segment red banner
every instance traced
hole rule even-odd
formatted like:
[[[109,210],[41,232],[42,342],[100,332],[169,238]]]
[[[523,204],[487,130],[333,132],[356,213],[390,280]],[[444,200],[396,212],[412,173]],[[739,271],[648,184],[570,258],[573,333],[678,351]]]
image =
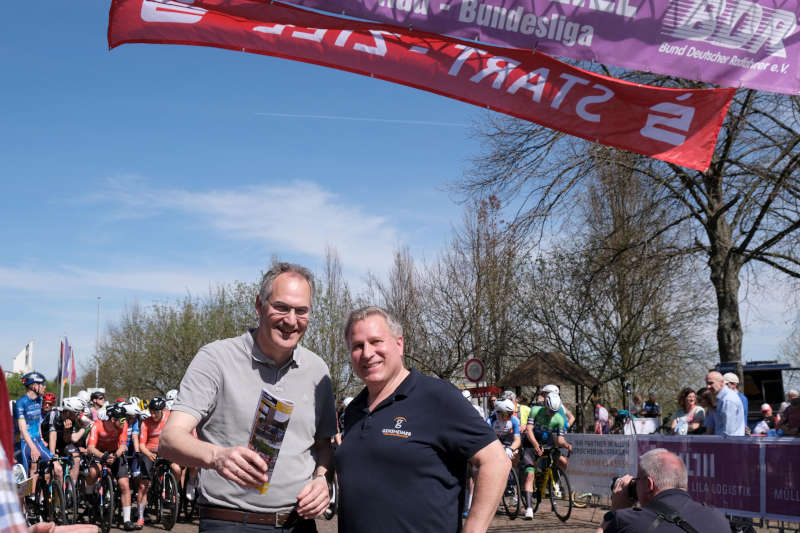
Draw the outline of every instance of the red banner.
[[[699,170],[707,170],[721,125],[735,89],[678,90],[658,88],[629,83],[576,68],[541,53],[471,44],[447,37],[408,30],[399,27],[351,21],[289,7],[250,0],[200,0],[207,9],[172,0],[112,0],[108,34],[110,48],[127,43],[152,43],[212,46],[291,59],[340,69],[418,88],[498,111],[582,138]]]

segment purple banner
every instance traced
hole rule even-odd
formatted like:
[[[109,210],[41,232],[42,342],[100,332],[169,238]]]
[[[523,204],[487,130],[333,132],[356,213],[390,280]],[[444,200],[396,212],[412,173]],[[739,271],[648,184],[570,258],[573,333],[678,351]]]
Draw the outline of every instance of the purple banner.
[[[680,456],[686,465],[689,476],[688,491],[695,500],[711,505],[727,512],[742,511],[748,514],[759,515],[761,508],[761,466],[758,440],[732,439],[723,441],[690,437],[684,438],[637,440],[639,455],[653,448],[665,448]],[[788,448],[797,451],[796,447]]]
[[[766,514],[795,519],[800,515],[800,453],[798,453],[798,446],[784,445],[773,445],[765,448],[766,482]]]
[[[791,94],[800,94],[800,0],[291,0],[292,3],[334,13],[521,49],[536,50],[568,58],[595,61],[626,68],[649,71],[732,87],[744,87]],[[204,0],[196,0],[195,4],[203,5]]]

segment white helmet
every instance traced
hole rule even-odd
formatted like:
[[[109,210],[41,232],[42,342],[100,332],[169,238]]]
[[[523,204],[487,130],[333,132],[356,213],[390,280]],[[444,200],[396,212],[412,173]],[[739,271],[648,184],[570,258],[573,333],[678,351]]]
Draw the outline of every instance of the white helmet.
[[[171,389],[173,390],[170,390],[166,393],[165,398],[168,401],[172,401],[176,399],[177,399],[178,393],[179,392],[175,389]]]
[[[134,396],[130,396],[128,400],[128,403],[137,407],[137,409],[139,405],[141,401],[140,397]]]
[[[509,399],[504,399],[502,400],[498,400],[495,405],[495,412],[513,413],[515,409],[513,401]]]
[[[89,392],[85,390],[82,390],[78,392],[77,397],[81,400],[87,405],[90,403],[90,396]]]
[[[555,392],[549,392],[546,397],[545,402],[547,409],[552,412],[556,412],[561,408],[562,404],[559,394]]]
[[[63,409],[76,413],[82,413],[86,407],[86,403],[76,396],[68,397],[63,400]]]
[[[555,392],[557,395],[560,392],[558,386],[557,386],[553,384],[549,384],[542,387],[541,391],[546,394],[551,392]]]
[[[354,398],[349,396],[344,398],[342,403],[346,408],[352,401],[353,399]]]
[[[140,411],[137,404],[133,403],[126,403],[121,406],[125,409],[127,415],[132,417],[134,416],[138,416],[140,413]]]

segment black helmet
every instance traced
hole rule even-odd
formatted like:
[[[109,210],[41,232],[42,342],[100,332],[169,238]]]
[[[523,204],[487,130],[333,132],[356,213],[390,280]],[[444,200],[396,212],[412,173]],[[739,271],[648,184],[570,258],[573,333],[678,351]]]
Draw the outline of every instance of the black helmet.
[[[165,409],[166,405],[166,400],[160,397],[155,397],[150,400],[149,405],[149,409],[152,411],[157,410],[161,410]]]
[[[127,417],[127,413],[124,407],[115,404],[106,408],[106,414],[109,419],[123,419]]]
[[[22,383],[26,388],[36,383],[42,384],[46,383],[46,379],[43,374],[35,371],[25,374],[22,378]]]
[[[96,390],[91,393],[90,399],[93,400],[103,397],[105,397],[105,393],[104,392],[99,390]]]

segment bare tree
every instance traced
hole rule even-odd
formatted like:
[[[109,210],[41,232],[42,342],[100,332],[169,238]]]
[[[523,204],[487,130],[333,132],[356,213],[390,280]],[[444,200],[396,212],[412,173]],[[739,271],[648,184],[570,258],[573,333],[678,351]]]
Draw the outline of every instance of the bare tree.
[[[353,375],[351,370],[349,353],[342,336],[342,329],[347,316],[353,306],[353,300],[348,285],[343,276],[341,262],[335,249],[327,248],[325,268],[321,276],[316,276],[316,291],[312,315],[307,332],[302,343],[323,358],[329,367],[335,398],[342,398],[353,391]]]
[[[587,190],[588,180],[609,164],[643,183],[653,196],[631,216],[639,216],[642,211],[659,212],[662,221],[630,245],[645,248],[656,239],[668,236],[672,254],[697,254],[707,262],[709,278],[715,292],[717,306],[717,343],[721,361],[741,362],[742,328],[739,313],[740,274],[744,266],[764,266],[796,278],[800,278],[800,256],[798,252],[800,221],[800,98],[741,89],[736,94],[721,131],[710,169],[705,172],[694,171],[663,162],[629,154],[624,158],[616,156],[616,151],[518,120],[493,115],[483,133],[486,151],[476,162],[474,172],[457,187],[469,197],[496,196],[520,206],[514,222],[521,227],[543,231],[548,223],[563,222],[573,215],[576,202]],[[634,73],[626,75],[653,84],[684,87],[698,85],[686,81]]]

